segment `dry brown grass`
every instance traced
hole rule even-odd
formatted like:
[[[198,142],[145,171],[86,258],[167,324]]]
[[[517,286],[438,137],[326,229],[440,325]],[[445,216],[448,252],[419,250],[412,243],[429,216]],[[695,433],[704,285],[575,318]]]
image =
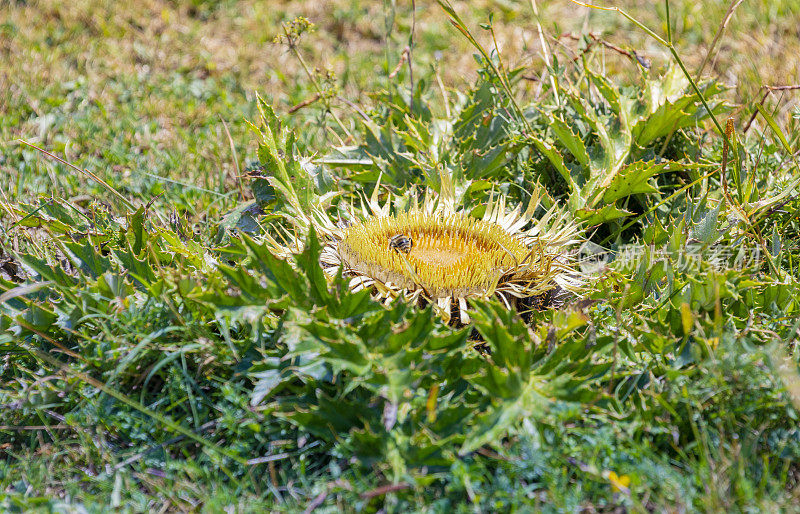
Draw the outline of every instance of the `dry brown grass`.
[[[0,22],[15,26],[11,37],[0,38],[0,55],[4,56],[3,75],[14,77],[11,86],[24,91],[85,76],[102,100],[104,77],[122,74],[156,76],[175,72],[213,76],[233,75],[244,89],[279,96],[299,70],[293,57],[271,43],[280,22],[304,14],[319,26],[304,42],[312,64],[344,73],[348,61],[360,61],[351,88],[371,89],[380,78],[374,72],[389,58],[391,67],[397,62],[411,24],[409,6],[398,6],[390,41],[385,41],[387,10],[381,2],[317,1],[259,2],[253,0],[222,2],[206,16],[196,16],[190,2],[147,0],[121,5],[111,0],[62,2],[57,0],[40,0],[4,7]],[[800,7],[789,0],[746,2],[737,8],[706,71],[735,87],[737,100],[744,101],[753,96],[761,85],[800,83]],[[561,33],[588,30],[601,33],[612,44],[637,49],[659,64],[668,53],[617,14],[590,10],[565,1],[541,3],[541,22],[551,50],[568,58],[577,47],[558,38]],[[542,66],[541,51],[532,12],[527,2],[510,3],[482,1],[459,7],[487,47],[492,45],[488,34],[477,27],[494,10],[496,37],[507,62],[530,67],[535,71]],[[469,47],[449,26],[436,1],[417,1],[416,59],[423,64],[438,60],[445,83],[457,86],[473,77],[475,66]],[[703,60],[728,6],[726,2],[679,2],[672,2],[674,40],[691,70]],[[638,0],[617,3],[656,31],[664,33],[663,5]],[[155,104],[151,108],[160,113],[163,106]],[[437,56],[427,54],[433,48]]]

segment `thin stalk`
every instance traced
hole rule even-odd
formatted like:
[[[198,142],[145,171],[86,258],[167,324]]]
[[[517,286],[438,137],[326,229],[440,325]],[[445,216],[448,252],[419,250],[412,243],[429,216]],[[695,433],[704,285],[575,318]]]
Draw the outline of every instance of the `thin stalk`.
[[[723,193],[724,197],[728,198],[728,189],[727,182],[726,171],[728,160],[728,153],[730,148],[726,140],[723,143],[722,157],[722,161],[720,171],[720,180],[722,183],[723,189]],[[732,132],[733,124],[733,119],[729,118],[727,122],[726,128]]]
[[[536,0],[530,0],[531,7],[536,20],[537,31],[541,46],[544,59],[548,70],[551,68],[551,61],[549,51],[544,36]],[[557,106],[560,105],[557,83],[553,74],[548,71],[549,77]]]
[[[220,114],[220,120],[222,123],[230,146],[232,157],[235,167],[237,183],[240,195],[240,200],[244,201],[246,196],[245,194],[239,162],[238,155],[233,139],[226,123]]]
[[[412,55],[414,44],[414,38],[416,22],[416,5],[415,0],[411,0],[412,8],[412,20],[411,29],[408,42],[408,65],[409,71],[410,93],[410,113],[413,118],[414,112],[414,81],[412,59]]]
[[[702,74],[714,51],[727,25],[735,10],[744,0],[733,0],[730,5],[719,27],[704,59],[694,74],[698,80]]]
[[[516,113],[529,132],[532,132],[532,128],[518,104],[514,96],[507,76],[498,69],[483,46],[477,41],[466,26],[462,19],[458,15],[448,0],[438,0],[439,4],[449,16],[451,22],[456,29],[464,35],[467,39],[479,52],[485,61],[490,67],[502,86]]]
[[[439,88],[443,98],[443,102],[445,111],[446,119],[451,119],[451,113],[449,101],[449,96],[441,78],[439,71],[438,65],[435,65],[434,68],[435,77]]]
[[[743,0],[733,0],[726,13],[718,29],[706,55],[703,61],[696,71],[695,74],[695,79],[700,80],[702,73],[727,25],[734,11]],[[676,132],[677,121],[668,135],[667,135],[658,155],[662,157],[666,150],[667,146],[674,136]],[[669,7],[668,0],[667,1],[667,6],[668,30],[670,30],[669,13]],[[670,36],[670,42],[672,41]]]
[[[80,168],[57,156],[23,139],[17,139],[18,142],[34,149],[67,166],[87,176],[105,188],[109,192],[122,202],[128,209],[136,210],[136,207],[126,198],[109,184],[104,181],[98,176],[89,170]]]
[[[353,139],[353,137],[337,115],[331,108],[329,100],[327,100],[323,90],[310,70],[308,66],[300,53],[296,43],[291,37],[289,33],[286,24],[283,28],[286,38],[287,44],[297,58],[310,81],[318,93],[325,103],[328,110],[337,124],[342,130],[348,138]]]

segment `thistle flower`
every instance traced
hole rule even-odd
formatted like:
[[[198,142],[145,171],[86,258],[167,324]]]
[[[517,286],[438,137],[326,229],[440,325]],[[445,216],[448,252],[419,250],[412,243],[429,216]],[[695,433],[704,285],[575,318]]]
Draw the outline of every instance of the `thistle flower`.
[[[578,226],[572,222],[569,214],[554,206],[540,218],[533,217],[541,198],[541,190],[535,189],[526,210],[517,207],[508,211],[504,197],[490,197],[481,218],[470,216],[465,210],[457,208],[455,189],[448,177],[441,177],[441,194],[428,189],[422,199],[412,192],[404,209],[392,209],[392,195],[382,206],[378,199],[380,182],[370,199],[364,199],[360,210],[350,206],[346,222],[334,221],[321,203],[306,213],[298,205],[290,219],[293,231],[284,231],[281,241],[270,235],[266,236],[275,252],[286,256],[299,250],[311,226],[325,243],[319,263],[332,278],[341,270],[353,291],[370,289],[376,298],[387,303],[400,298],[423,305],[432,304],[445,321],[455,324],[468,324],[467,301],[472,298],[498,298],[509,308],[521,309],[554,290],[576,292],[583,282],[570,251],[580,242]],[[399,248],[391,242],[399,236],[404,236],[403,248]]]

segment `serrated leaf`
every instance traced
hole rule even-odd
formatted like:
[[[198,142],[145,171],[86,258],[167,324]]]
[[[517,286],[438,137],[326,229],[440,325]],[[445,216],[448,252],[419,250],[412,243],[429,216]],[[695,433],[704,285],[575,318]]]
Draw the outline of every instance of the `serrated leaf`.
[[[75,264],[85,273],[93,277],[97,277],[111,268],[111,260],[102,255],[98,249],[94,248],[88,240],[81,244],[66,241],[65,246],[76,260]]]
[[[676,130],[697,125],[709,116],[702,105],[696,93],[692,93],[677,97],[669,96],[663,99],[650,114],[640,118],[633,128],[633,134],[634,140],[638,146],[645,147],[650,144],[656,139],[664,136]],[[702,91],[707,101],[723,91],[722,87],[715,83],[710,83],[703,86]],[[722,102],[709,104],[716,115],[726,109]]]
[[[704,214],[699,222],[693,225],[691,231],[692,237],[700,241],[705,244],[709,244],[715,241],[718,233],[718,218],[720,210],[722,206],[722,202],[719,202],[716,208],[709,210]]]
[[[251,374],[250,376],[255,382],[250,402],[252,406],[256,406],[260,404],[264,398],[271,394],[281,383],[284,379],[281,375],[281,370],[277,369],[271,369]]]
[[[602,207],[597,209],[587,208],[583,208],[576,210],[574,214],[578,220],[582,221],[585,225],[589,227],[631,215],[631,212],[620,208],[613,204],[607,204]]]
[[[591,71],[592,70],[587,70],[587,74],[597,89],[612,109],[617,115],[621,114],[620,92],[609,82],[607,78]]]
[[[131,215],[131,219],[129,225],[134,237],[134,242],[132,248],[135,255],[139,255],[141,253],[146,235],[144,226],[145,218],[145,212],[144,207],[140,207]]]
[[[572,177],[564,162],[564,158],[555,146],[552,144],[532,135],[527,136],[533,143],[542,155],[543,155],[551,162],[558,172],[567,183],[572,191],[577,191],[580,189]]]
[[[626,115],[613,118],[599,114],[586,100],[572,93],[566,97],[572,106],[585,122],[590,126],[600,142],[599,155],[596,160],[593,156],[593,161],[598,161],[599,166],[595,166],[593,170],[595,176],[599,174],[606,175],[617,171],[629,154],[631,149],[632,136],[630,127]]]
[[[586,176],[588,180],[590,173],[590,158],[583,140],[578,134],[574,133],[570,127],[563,121],[555,116],[548,118],[550,128],[564,147],[566,147],[579,163],[582,167],[586,168]]]
[[[473,424],[474,428],[467,434],[466,439],[459,450],[459,455],[465,455],[487,444],[499,442],[511,428],[525,419],[540,417],[546,412],[546,408],[550,401],[537,390],[540,385],[538,377],[534,377],[532,381],[525,385],[520,395],[513,400],[500,402],[489,409],[487,413],[477,418]]]
[[[609,204],[614,202],[619,199],[636,194],[657,193],[659,189],[650,183],[650,179],[663,171],[666,165],[665,163],[657,164],[653,161],[649,162],[638,161],[629,165],[618,173],[613,176],[609,183],[600,185],[601,190],[597,193],[602,196],[603,202]]]

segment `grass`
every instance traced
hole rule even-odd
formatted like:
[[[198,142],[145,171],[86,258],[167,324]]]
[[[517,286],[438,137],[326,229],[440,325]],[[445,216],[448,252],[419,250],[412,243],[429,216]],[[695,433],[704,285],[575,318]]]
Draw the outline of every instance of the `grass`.
[[[4,510],[172,511],[425,510],[711,511],[791,510],[798,500],[798,246],[798,89],[765,92],[763,86],[796,85],[800,10],[789,0],[740,3],[629,2],[619,5],[658,36],[673,40],[677,54],[703,93],[697,96],[667,50],[622,16],[562,2],[472,2],[449,13],[435,2],[405,2],[289,2],[278,6],[252,1],[73,2],[0,0],[0,173],[10,178],[0,183],[0,504]],[[452,176],[465,209],[477,216],[492,188],[513,203],[525,203],[535,182],[585,227],[587,237],[617,258],[590,282],[583,301],[519,318],[491,300],[471,303],[472,328],[457,330],[442,323],[432,310],[398,303],[385,307],[321,275],[314,235],[303,235],[303,254],[279,260],[263,235],[291,225],[294,198],[316,205],[334,190],[332,213],[373,190],[380,171],[384,197],[400,208],[409,188],[439,188],[438,172]],[[292,44],[272,42],[299,15],[317,25]],[[720,124],[735,120],[727,147],[702,105],[710,105]],[[95,175],[116,193],[81,172],[17,141],[21,138]],[[739,249],[758,259],[732,266]],[[400,61],[409,41],[413,73]],[[548,67],[541,51],[538,26],[548,46]],[[646,244],[652,253],[625,254]]]

